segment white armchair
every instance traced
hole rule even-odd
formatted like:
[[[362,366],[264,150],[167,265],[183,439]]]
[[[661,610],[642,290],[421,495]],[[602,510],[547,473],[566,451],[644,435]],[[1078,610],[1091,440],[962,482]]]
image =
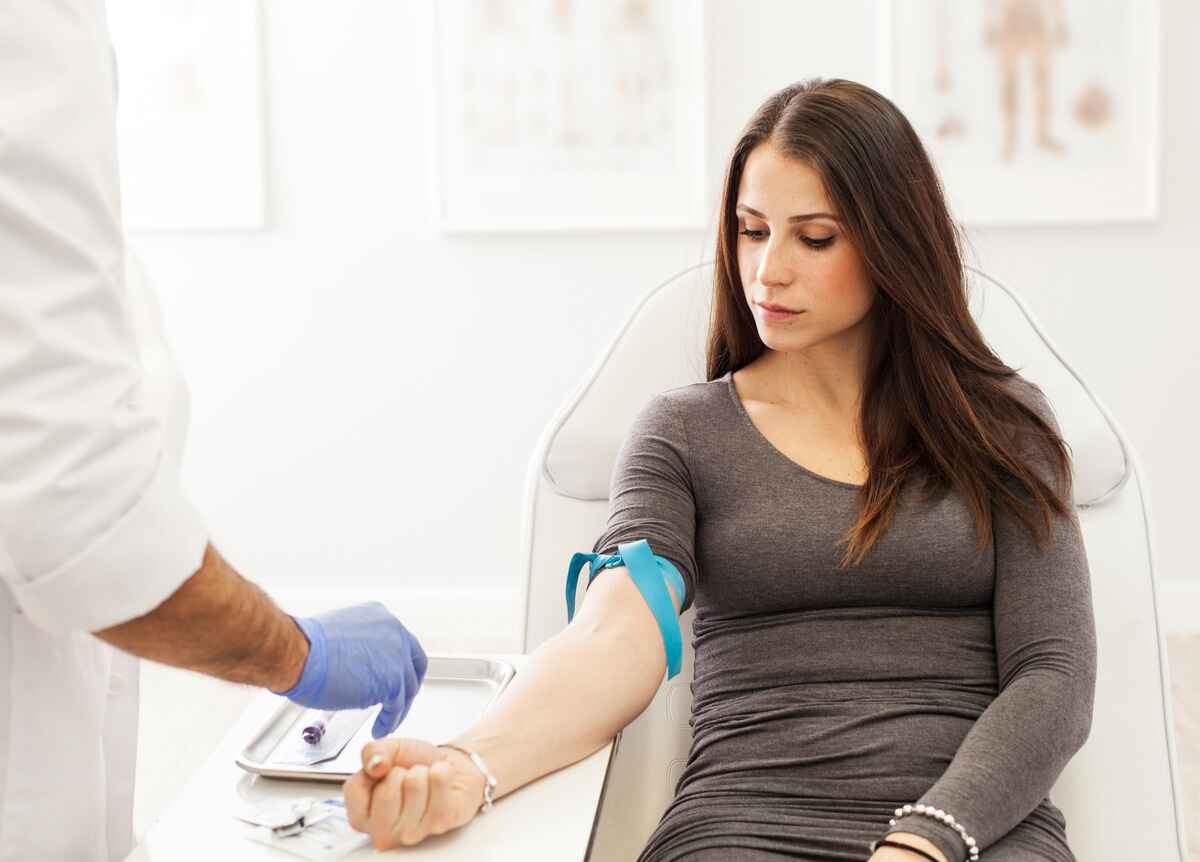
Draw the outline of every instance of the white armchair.
[[[1150,518],[1136,458],[1111,416],[1049,341],[1014,292],[981,272],[971,271],[971,308],[987,339],[1003,359],[1041,387],[1052,404],[1074,457],[1076,498],[1092,576],[1098,635],[1099,671],[1092,733],[1052,790],[1052,798],[1067,816],[1069,838],[1079,859],[1089,862],[1184,862],[1185,856],[1163,636],[1158,622]],[[526,486],[523,558],[527,573],[524,647],[529,652],[566,624],[563,593],[567,562],[575,551],[588,550],[605,525],[610,476],[620,444],[637,411],[654,393],[705,379],[703,355],[712,283],[711,263],[684,270],[647,294],[584,382],[546,428],[530,464]],[[596,862],[625,862],[635,859],[671,799],[690,745],[691,611],[682,620],[685,648],[683,673],[661,688],[648,709],[621,734],[588,857]]]

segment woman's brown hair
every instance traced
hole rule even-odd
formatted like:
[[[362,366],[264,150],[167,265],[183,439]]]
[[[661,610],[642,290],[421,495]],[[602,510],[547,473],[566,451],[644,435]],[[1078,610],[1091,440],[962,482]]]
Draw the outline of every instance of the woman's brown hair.
[[[870,477],[859,494],[860,513],[846,537],[842,567],[860,562],[892,520],[902,488],[920,472],[927,494],[952,488],[963,494],[973,512],[981,553],[992,538],[992,506],[1004,506],[1022,520],[1040,543],[1049,535],[1052,513],[1069,514],[1071,459],[1041,391],[1000,360],[986,343],[969,311],[960,233],[951,218],[937,174],[915,131],[893,102],[868,87],[845,79],[812,79],[793,84],[770,97],[753,116],[733,150],[725,176],[716,249],[713,313],[707,348],[707,378],[711,381],[747,365],[766,350],[744,298],[737,256],[737,195],[748,154],[767,141],[786,156],[809,164],[822,176],[824,189],[877,292],[870,314],[873,336],[861,406],[861,426]]]

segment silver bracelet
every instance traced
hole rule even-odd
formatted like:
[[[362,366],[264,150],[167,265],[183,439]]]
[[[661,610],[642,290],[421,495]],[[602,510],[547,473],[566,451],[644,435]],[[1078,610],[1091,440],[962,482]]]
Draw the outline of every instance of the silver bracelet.
[[[485,813],[493,807],[494,793],[498,782],[487,766],[484,760],[475,752],[454,744],[447,743],[437,746],[458,751],[468,757],[476,768],[483,774],[485,781],[483,792],[483,802],[477,813]]]
[[[979,850],[976,841],[954,817],[943,810],[921,803],[916,804],[907,804],[894,810],[895,818],[889,820],[889,826],[895,826],[898,818],[911,814],[917,814],[931,817],[956,830],[966,845],[971,862],[976,862],[979,858]]]

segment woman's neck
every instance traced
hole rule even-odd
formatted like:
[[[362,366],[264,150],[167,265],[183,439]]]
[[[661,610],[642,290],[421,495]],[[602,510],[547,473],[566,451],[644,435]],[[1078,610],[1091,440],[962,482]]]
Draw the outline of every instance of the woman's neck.
[[[768,349],[754,362],[760,400],[786,407],[802,406],[828,414],[846,416],[857,415],[864,386],[866,363],[865,351],[851,350],[827,343],[801,351],[778,351]]]

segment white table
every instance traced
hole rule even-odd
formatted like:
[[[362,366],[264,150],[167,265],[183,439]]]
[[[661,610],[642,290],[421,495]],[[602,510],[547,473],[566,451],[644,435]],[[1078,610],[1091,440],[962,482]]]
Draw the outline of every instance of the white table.
[[[584,760],[534,782],[498,801],[491,811],[458,830],[428,839],[418,846],[379,852],[368,846],[346,858],[354,860],[401,857],[422,862],[511,862],[568,862],[585,859],[613,750],[612,743]],[[279,704],[279,698],[264,691],[237,721],[214,754],[188,784],[181,795],[148,830],[143,842],[125,862],[178,862],[182,860],[294,860],[299,858],[252,841],[244,836],[252,827],[235,819],[231,813],[236,797],[257,801],[261,799],[340,795],[340,785],[326,782],[281,781],[254,776],[236,766],[234,759]],[[520,672],[528,657],[519,655],[493,656],[510,662]]]

